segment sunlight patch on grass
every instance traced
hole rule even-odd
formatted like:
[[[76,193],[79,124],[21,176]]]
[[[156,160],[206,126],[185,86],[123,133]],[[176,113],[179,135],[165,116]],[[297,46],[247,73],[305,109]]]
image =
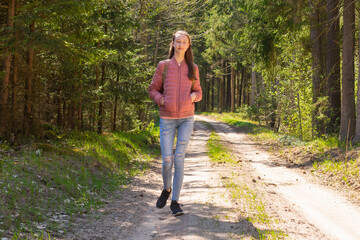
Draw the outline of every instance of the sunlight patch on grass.
[[[236,163],[236,161],[232,158],[231,154],[228,150],[222,143],[222,141],[220,137],[214,132],[212,132],[210,138],[207,143],[208,151],[208,156],[209,154],[211,160],[215,162],[223,162]]]
[[[252,132],[257,130],[258,126],[258,125],[256,122],[249,119],[244,118],[244,115],[240,113],[224,113],[218,114],[220,113],[213,113],[207,112],[202,114],[212,117],[219,121],[227,123],[241,128],[245,128]]]
[[[157,138],[148,131],[134,133],[120,133],[98,134],[94,132],[68,132],[55,139],[44,142],[38,142],[6,157],[1,161],[0,176],[0,237],[19,236],[23,238],[31,233],[36,234],[51,232],[61,234],[68,226],[73,216],[100,207],[104,199],[109,198],[114,191],[122,189],[124,185],[128,184],[132,176],[142,173],[147,169],[149,162],[160,154]],[[154,132],[158,132],[157,128]]]

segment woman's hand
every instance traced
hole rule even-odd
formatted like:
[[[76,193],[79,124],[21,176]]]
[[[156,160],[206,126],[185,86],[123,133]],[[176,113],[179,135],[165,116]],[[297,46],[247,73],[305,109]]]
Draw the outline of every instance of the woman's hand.
[[[194,92],[192,92],[190,96],[191,96],[192,103],[193,101],[194,103],[194,101],[196,97],[196,93]]]
[[[164,100],[165,98],[164,97],[160,99],[160,105],[163,106],[164,104]]]

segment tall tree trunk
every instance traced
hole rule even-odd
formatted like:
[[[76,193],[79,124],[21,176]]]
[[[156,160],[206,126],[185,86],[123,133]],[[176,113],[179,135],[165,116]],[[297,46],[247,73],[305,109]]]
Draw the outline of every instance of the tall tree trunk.
[[[63,104],[62,93],[62,85],[63,79],[62,81],[62,76],[59,77],[57,100],[57,124],[59,127],[63,127],[63,113],[62,108]]]
[[[217,98],[218,112],[220,112],[221,105],[219,104],[222,103],[221,96],[220,92],[221,94],[222,79],[220,76],[217,81]]]
[[[33,120],[33,72],[34,50],[33,43],[34,42],[30,41],[28,49],[27,64],[27,73],[25,85],[25,97],[24,118],[24,134],[29,136],[30,130],[32,130]],[[33,21],[30,25],[30,34],[33,34],[35,31],[35,24]]]
[[[248,82],[247,80],[246,71],[244,68],[244,72],[242,80],[242,104],[245,105],[247,104],[247,96],[246,98],[247,92],[246,94],[248,85],[247,81]]]
[[[313,77],[312,81],[313,89],[313,103],[316,104],[319,98],[323,96],[324,88],[324,80],[323,76],[325,72],[323,64],[324,62],[322,48],[322,43],[324,37],[322,31],[323,27],[322,19],[323,11],[323,0],[312,0],[310,3],[312,8],[311,19],[311,33],[310,31],[312,45],[313,71]],[[318,119],[319,113],[318,114],[319,108],[315,107],[313,114],[313,134],[318,136],[324,134],[324,123]]]
[[[97,125],[96,125],[99,118],[100,117],[96,114],[97,112],[97,105],[99,98],[99,74],[99,68],[98,64],[96,64],[95,69],[96,74],[95,75],[95,87],[97,94],[95,94],[95,99],[94,104],[92,110],[93,115],[92,116],[92,127],[94,130],[97,129]],[[97,48],[100,48],[100,41],[98,41],[97,44]]]
[[[276,131],[278,131],[280,126],[281,107],[281,106],[278,105],[278,96],[277,95],[279,83],[279,80],[275,75],[274,78],[271,82],[271,112],[272,110],[270,117],[270,127],[271,127]]]
[[[158,65],[157,64],[158,54],[158,49],[160,37],[160,32],[161,18],[159,18],[157,26],[156,40],[155,48],[154,59],[154,66]]]
[[[70,107],[70,111],[68,111],[68,117],[70,125],[71,130],[74,130],[76,125],[75,120],[76,103],[74,99],[72,99],[70,103],[71,103],[69,107]]]
[[[220,80],[219,85],[220,83],[219,90],[219,113],[222,113],[224,111],[225,99],[225,85],[226,79],[226,75],[225,73],[221,78],[220,76]],[[226,67],[226,61],[224,61],[223,64],[223,68],[225,71]],[[226,71],[224,72],[226,73]]]
[[[341,100],[340,77],[340,57],[339,34],[339,0],[327,0],[327,45],[326,73],[327,79],[327,93],[329,100],[330,104],[330,108],[327,114],[330,121],[327,127],[327,133],[334,133],[338,131],[340,125],[341,109]]]
[[[18,59],[19,57],[17,53],[14,54],[13,65],[13,73],[12,92],[12,105],[11,116],[12,114],[11,121],[11,131],[13,134],[17,134],[18,130],[18,114],[17,116],[18,108],[18,103],[17,99],[18,93]]]
[[[236,93],[235,104],[236,108],[240,107],[240,85],[241,87],[240,83],[241,85],[239,73],[237,70],[236,75],[236,91],[235,89]]]
[[[300,91],[300,89],[298,89],[297,94],[297,108],[298,112],[299,124],[300,135],[301,139],[303,139],[303,135],[302,120],[301,104]]]
[[[116,92],[115,96],[113,106],[114,104],[113,114],[112,127],[112,131],[114,132],[116,131],[117,123],[116,125],[117,117],[117,111],[118,99],[118,95]]]
[[[9,113],[8,102],[9,94],[10,72],[12,56],[12,55],[8,47],[5,51],[4,72],[5,72],[4,76],[1,80],[1,84],[0,91],[1,89],[0,114],[0,136],[5,136],[8,130],[7,128],[9,117]],[[13,26],[13,20],[15,13],[15,0],[9,0],[8,3],[9,3],[8,8],[8,26],[11,30]]]
[[[13,136],[17,135],[20,128],[19,129],[18,110],[18,80],[19,52],[15,51],[13,59],[13,73],[12,92],[12,96],[11,125],[11,131]],[[17,29],[15,32],[15,42],[17,43],[19,40],[20,31]],[[14,7],[14,17],[16,14],[16,9],[19,8],[19,3],[18,5]]]
[[[354,89],[354,56],[355,22],[355,4],[353,0],[344,0],[343,25],[344,32],[343,36],[342,74],[342,92],[341,113],[340,136],[340,140],[350,140],[354,136],[355,126],[355,112]]]
[[[204,81],[203,75],[200,70],[199,75],[200,73],[200,79],[202,79],[201,83],[202,91],[203,91],[202,96],[202,101],[197,104],[195,104],[195,111],[198,106],[199,106],[200,111],[204,111],[204,107],[206,106],[207,94],[207,90],[206,81]],[[206,69],[201,69],[204,70]]]
[[[207,88],[207,92],[208,92],[207,94],[206,107],[205,111],[209,111],[211,106],[210,103],[211,105],[211,97],[212,93],[210,92],[212,92],[211,79],[208,79],[208,73],[209,69],[207,67],[206,74],[204,77],[208,87]]]
[[[141,47],[143,47],[142,53],[146,60],[147,60],[148,55],[147,52],[147,30],[148,30],[146,21],[146,17],[147,7],[148,3],[147,0],[141,0],[139,1],[140,5],[139,15],[140,17],[139,21],[140,29],[140,43]]]
[[[233,66],[231,66],[231,112],[235,112],[235,86],[236,74],[235,70]]]
[[[99,115],[97,131],[98,133],[102,133],[103,129],[103,118],[104,114],[103,103],[103,97],[102,93],[101,93],[99,101]],[[102,66],[102,71],[101,82],[101,86],[104,86],[105,82],[105,61],[103,61]]]
[[[67,103],[65,99],[63,99],[62,115],[63,116],[62,121],[62,126],[63,128],[67,128],[67,113],[66,115],[67,109]]]
[[[226,70],[226,82],[227,80],[226,85],[226,109],[231,108],[231,68],[230,63],[231,62],[227,61]]]
[[[114,111],[113,115],[112,130],[114,132],[116,131],[117,123],[116,125],[117,119],[117,115],[118,99],[118,94],[116,91],[115,96],[114,103],[114,107],[113,111]],[[117,86],[120,80],[120,71],[119,68],[117,72],[116,84]]]
[[[92,121],[93,125],[92,125],[94,130],[95,129],[96,123],[98,119],[98,117],[96,113],[97,109],[97,105],[99,97],[98,93],[95,96],[95,104],[93,106],[93,116]],[[95,84],[95,88],[97,92],[98,92],[99,88],[99,67],[100,66],[96,65],[96,69]]]
[[[99,115],[97,131],[98,133],[102,133],[103,129],[104,111],[104,98],[103,94],[104,88],[103,90],[105,83],[106,65],[105,58],[102,62],[102,66],[101,85],[101,90],[99,102]],[[107,34],[108,26],[106,23],[104,26],[104,30],[105,34]],[[104,43],[105,47],[107,46],[106,42]],[[100,46],[100,41],[99,44]]]
[[[215,89],[215,75],[212,76],[211,85],[211,92],[212,90],[211,94],[212,92],[211,97],[211,108],[212,112],[214,109],[214,105]]]
[[[78,130],[82,130],[84,125],[83,120],[83,113],[82,102],[83,98],[82,96],[83,88],[83,83],[82,85],[83,79],[83,64],[82,66],[79,62],[78,66],[80,67],[75,70],[79,72],[78,89],[78,94],[77,99],[78,97],[77,106],[77,122],[76,120],[77,125],[78,126],[76,126]]]
[[[61,97],[58,97],[57,104],[57,125],[60,127],[62,127],[62,101]]]
[[[226,76],[227,72],[223,77],[223,106],[222,108],[224,112],[226,110],[228,106],[227,102],[228,102],[227,98],[228,94],[227,89],[227,74]]]
[[[254,64],[252,65],[251,80],[251,87],[250,104],[251,106],[255,105],[257,91],[256,80],[257,80],[256,77],[256,71],[254,69]]]
[[[236,110],[238,107],[238,90],[239,86],[238,77],[238,71],[235,70],[234,85],[234,106]]]
[[[356,117],[356,126],[354,140],[355,143],[359,143],[360,141],[360,60],[358,64],[359,68],[359,72],[357,86],[357,104],[356,108],[357,112]],[[360,44],[358,48],[358,52],[360,55]],[[360,43],[360,37],[359,39],[359,45]],[[359,38],[360,36],[360,31],[359,33]]]
[[[201,102],[201,111],[206,111],[208,103],[209,87],[208,81],[207,81],[205,76],[207,75],[207,68],[204,68],[204,75],[202,79],[203,79],[202,83],[203,89],[204,87],[203,96],[203,100],[205,100]]]
[[[239,107],[241,107],[243,103],[242,98],[243,100],[243,94],[244,84],[245,72],[246,70],[245,65],[242,69],[241,74],[241,79],[239,79],[239,86],[240,84],[239,89]]]
[[[82,76],[83,78],[82,74],[82,70],[79,71],[81,71],[80,74],[80,80],[79,85],[80,83],[79,90],[79,95],[78,112],[78,120],[77,118],[78,124],[78,130],[81,130],[83,127],[83,121],[82,104]]]

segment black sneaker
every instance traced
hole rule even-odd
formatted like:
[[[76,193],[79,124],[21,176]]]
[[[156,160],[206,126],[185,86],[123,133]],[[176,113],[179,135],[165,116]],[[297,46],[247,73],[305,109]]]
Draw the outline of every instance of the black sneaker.
[[[161,208],[163,208],[166,204],[168,198],[169,198],[171,192],[171,188],[170,191],[170,192],[165,189],[164,188],[160,196],[157,201],[156,206],[156,207]]]
[[[183,211],[180,206],[180,204],[176,201],[172,200],[174,201],[171,201],[170,209],[171,209],[174,216],[176,216],[183,215]]]

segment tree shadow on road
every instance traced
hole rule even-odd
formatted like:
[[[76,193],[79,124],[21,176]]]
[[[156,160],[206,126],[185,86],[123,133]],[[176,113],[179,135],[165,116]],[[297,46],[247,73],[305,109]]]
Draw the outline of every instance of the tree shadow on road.
[[[209,203],[193,203],[183,206],[185,214],[181,216],[173,217],[167,208],[158,210],[160,224],[160,227],[155,239],[190,239],[190,237],[196,236],[201,237],[195,239],[241,239],[249,237],[253,239],[264,239],[267,234],[276,234],[282,232],[274,229],[260,229],[254,226],[254,224],[247,219],[240,215],[235,219],[226,219],[230,217],[225,213],[230,212],[235,210],[233,209],[220,208]]]

